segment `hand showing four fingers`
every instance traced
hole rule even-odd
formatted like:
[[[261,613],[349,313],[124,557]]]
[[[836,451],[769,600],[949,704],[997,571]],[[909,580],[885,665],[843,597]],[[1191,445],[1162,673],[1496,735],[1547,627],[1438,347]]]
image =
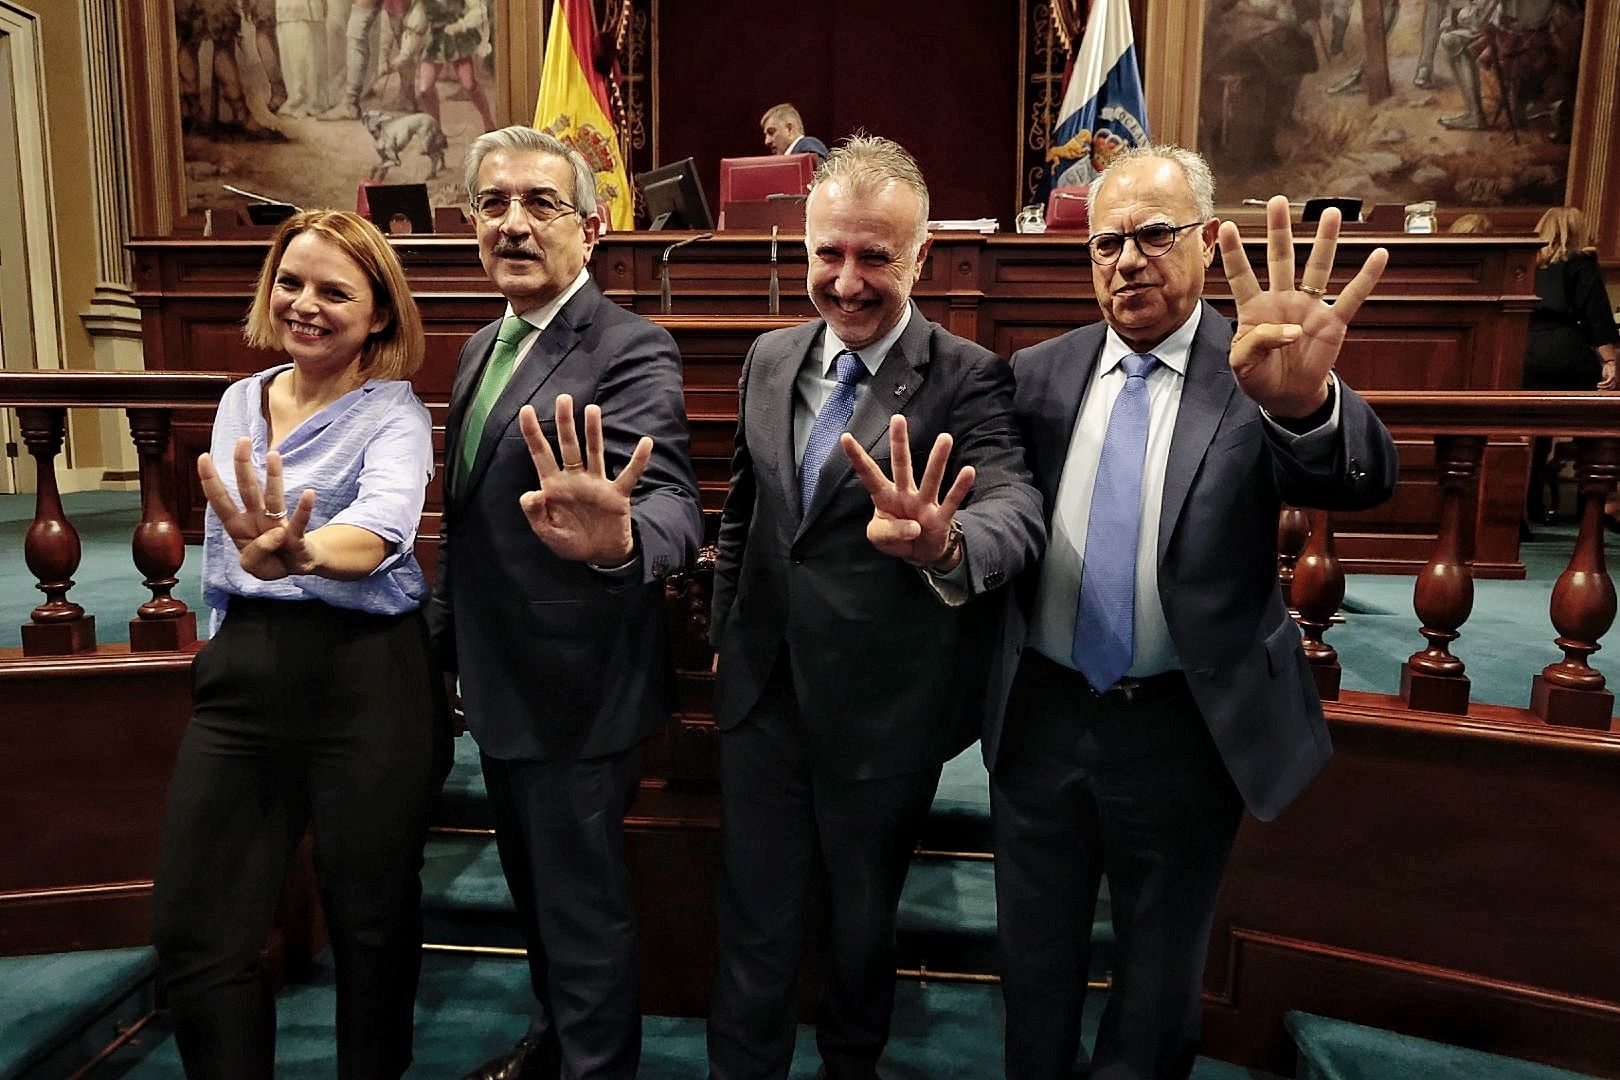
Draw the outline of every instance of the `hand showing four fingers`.
[[[601,407],[592,403],[584,409],[585,443],[583,453],[577,436],[571,395],[562,394],[555,401],[558,452],[555,456],[543,433],[534,408],[527,404],[519,412],[519,423],[536,469],[540,487],[520,496],[520,505],[533,533],[561,558],[607,566],[620,566],[633,555],[631,496],[647,466],[654,446],[651,437],[642,437],[620,475],[610,481],[606,476]]]
[[[1267,257],[1269,286],[1263,292],[1245,254],[1237,226],[1228,220],[1219,226],[1219,245],[1227,279],[1237,304],[1238,325],[1230,353],[1231,368],[1245,394],[1274,416],[1284,418],[1305,417],[1322,405],[1328,394],[1328,377],[1343,343],[1349,322],[1370,293],[1387,264],[1388,252],[1380,247],[1372,251],[1357,274],[1329,305],[1324,298],[1336,252],[1341,216],[1337,208],[1324,211],[1298,289],[1294,284],[1294,249],[1287,197],[1275,196],[1267,204]]]
[[[317,499],[313,489],[306,489],[290,512],[286,506],[280,453],[273,450],[267,454],[265,482],[262,491],[252,459],[251,439],[243,435],[235,444],[233,460],[241,506],[236,504],[221,479],[209,453],[198,458],[198,472],[205,498],[239,551],[239,563],[246,572],[262,580],[276,580],[294,574],[315,573],[316,560],[306,539],[306,528]]]
[[[891,417],[889,432],[893,479],[888,479],[862,446],[847,432],[841,436],[841,444],[857,476],[873,500],[874,511],[866,529],[869,541],[881,552],[946,573],[960,560],[959,552],[950,564],[936,566],[949,552],[951,522],[975,481],[975,468],[964,465],[942,498],[940,492],[953,443],[951,434],[941,433],[932,446],[920,484],[914,483],[907,422],[903,414]]]

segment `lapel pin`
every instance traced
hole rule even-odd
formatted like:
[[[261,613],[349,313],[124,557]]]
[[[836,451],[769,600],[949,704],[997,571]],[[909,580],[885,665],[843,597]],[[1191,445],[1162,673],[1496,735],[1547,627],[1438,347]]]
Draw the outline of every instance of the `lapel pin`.
[[[895,387],[893,392],[895,397],[901,397],[907,390],[907,386],[904,384],[900,384]]]

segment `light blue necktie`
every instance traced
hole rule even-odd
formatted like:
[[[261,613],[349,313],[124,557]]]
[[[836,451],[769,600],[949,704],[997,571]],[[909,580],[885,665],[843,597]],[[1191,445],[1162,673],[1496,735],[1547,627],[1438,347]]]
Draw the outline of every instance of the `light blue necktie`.
[[[845,350],[838,354],[836,360],[837,384],[818,413],[811,430],[801,462],[800,482],[801,490],[801,510],[808,510],[815,492],[820,471],[838,442],[852,415],[856,396],[856,382],[864,367],[855,353]]]
[[[1133,660],[1134,592],[1141,510],[1142,480],[1150,413],[1146,376],[1160,362],[1153,354],[1131,354],[1120,362],[1128,378],[1113,405],[1100,455],[1089,515],[1082,578],[1078,599],[1071,656],[1075,666],[1098,692],[1109,690],[1129,669]]]

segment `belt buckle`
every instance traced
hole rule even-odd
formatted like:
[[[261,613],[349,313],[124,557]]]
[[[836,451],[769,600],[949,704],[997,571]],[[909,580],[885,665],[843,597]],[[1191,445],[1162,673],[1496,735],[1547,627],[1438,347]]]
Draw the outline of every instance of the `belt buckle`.
[[[1121,679],[1109,692],[1117,696],[1117,701],[1127,707],[1135,706],[1143,687],[1143,680],[1127,677]]]

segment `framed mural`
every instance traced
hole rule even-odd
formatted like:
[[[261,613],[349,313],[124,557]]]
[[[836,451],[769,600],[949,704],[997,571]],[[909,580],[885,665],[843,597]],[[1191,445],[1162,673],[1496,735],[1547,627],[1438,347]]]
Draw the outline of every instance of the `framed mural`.
[[[1615,57],[1620,54],[1620,10],[1600,0],[1200,0],[1183,5],[1150,5],[1145,64],[1151,127],[1158,139],[1199,146],[1216,167],[1222,201],[1229,205],[1282,191],[1295,199],[1327,195],[1358,197],[1369,203],[1437,200],[1443,213],[1478,210],[1499,219],[1498,228],[1526,230],[1546,206],[1569,202],[1586,208],[1610,260],[1620,257],[1620,212],[1613,205],[1620,181],[1611,176],[1616,144]]]
[[[468,143],[489,128],[530,120],[537,99],[550,3],[545,0],[131,0],[124,21],[128,107],[135,139],[130,158],[135,235],[167,236],[188,216],[193,228],[204,211],[239,208],[245,201],[222,188],[224,183],[305,206],[354,206],[360,182],[427,183],[434,207],[463,203],[460,168]],[[657,0],[598,0],[600,24],[612,12],[625,23],[618,37],[633,168],[641,168],[650,143],[649,10]]]

